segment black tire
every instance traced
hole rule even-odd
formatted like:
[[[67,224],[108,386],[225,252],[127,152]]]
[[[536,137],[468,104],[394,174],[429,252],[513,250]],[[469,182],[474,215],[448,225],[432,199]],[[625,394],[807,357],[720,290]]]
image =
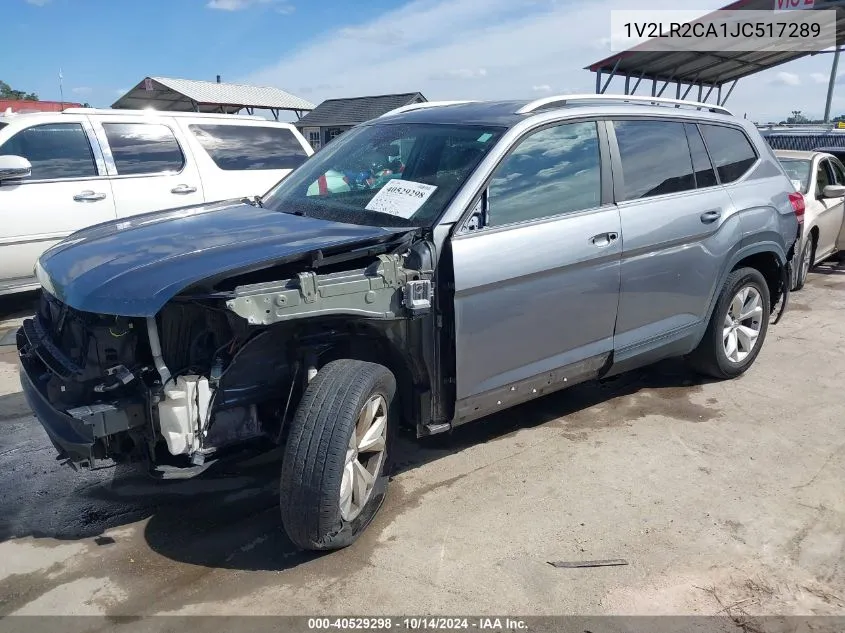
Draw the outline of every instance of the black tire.
[[[807,276],[803,272],[803,261],[805,256],[810,258],[810,263],[807,273],[812,268],[815,255],[815,239],[811,234],[803,246],[797,263],[795,275],[795,282],[793,285],[792,291],[797,291],[802,289],[805,285]]]
[[[690,363],[695,370],[703,374],[719,379],[727,379],[734,378],[742,374],[752,365],[763,346],[768,328],[771,308],[769,288],[764,277],[758,270],[751,268],[742,268],[731,272],[721,292],[705,333],[698,346],[689,356]],[[732,300],[743,287],[748,285],[752,286],[759,292],[763,309],[759,333],[756,342],[751,351],[742,361],[736,362],[729,360],[724,346],[723,329]]]
[[[326,364],[310,382],[303,395],[291,424],[285,448],[281,475],[280,500],[282,523],[287,534],[294,544],[306,550],[331,550],[345,547],[354,542],[370,523],[382,504],[387,485],[388,463],[394,429],[398,424],[399,409],[396,394],[396,382],[392,373],[382,365],[350,359],[339,359]],[[384,398],[387,406],[387,434],[385,451],[369,498],[356,518],[347,522],[340,513],[340,493],[347,448],[363,405],[378,393]]]

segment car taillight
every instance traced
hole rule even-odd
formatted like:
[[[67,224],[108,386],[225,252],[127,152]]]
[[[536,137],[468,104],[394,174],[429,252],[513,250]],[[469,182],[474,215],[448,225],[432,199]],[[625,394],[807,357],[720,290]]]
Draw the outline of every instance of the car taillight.
[[[803,195],[797,192],[787,194],[799,224],[804,222],[805,207],[805,203]]]

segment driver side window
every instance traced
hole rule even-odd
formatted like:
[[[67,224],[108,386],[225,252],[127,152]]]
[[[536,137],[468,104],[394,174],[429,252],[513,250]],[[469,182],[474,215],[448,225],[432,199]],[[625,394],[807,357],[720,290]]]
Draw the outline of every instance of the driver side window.
[[[835,182],[835,184],[841,185],[845,185],[845,169],[842,165],[838,160],[830,160],[829,162],[833,170]]]
[[[29,160],[32,166],[31,176],[28,180],[63,179],[93,177],[99,175],[88,138],[81,124],[77,123],[52,123],[32,126],[19,132],[7,140],[0,148],[0,154],[20,156]]]
[[[596,122],[578,122],[558,125],[538,131],[525,138],[497,168],[489,185],[487,226],[498,226],[539,219],[600,206],[601,193],[599,143]]]

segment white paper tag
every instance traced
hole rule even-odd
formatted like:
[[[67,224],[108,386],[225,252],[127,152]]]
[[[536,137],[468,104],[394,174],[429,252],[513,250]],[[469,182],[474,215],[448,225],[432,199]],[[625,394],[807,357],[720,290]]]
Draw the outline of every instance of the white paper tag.
[[[796,191],[800,192],[802,189],[802,182],[799,180],[793,180],[791,181]]]
[[[394,179],[387,182],[369,202],[364,209],[368,210],[385,213],[408,219],[417,211],[436,190],[437,186],[400,179]]]

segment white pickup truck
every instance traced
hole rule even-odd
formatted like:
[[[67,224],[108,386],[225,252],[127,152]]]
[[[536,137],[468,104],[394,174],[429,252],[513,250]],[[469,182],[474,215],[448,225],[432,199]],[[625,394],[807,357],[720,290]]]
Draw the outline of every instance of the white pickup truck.
[[[141,213],[234,198],[262,195],[310,156],[314,151],[293,125],[255,117],[235,115],[121,110],[102,110],[85,108],[53,113],[31,113],[0,116],[0,295],[38,288],[32,268],[42,252],[71,233],[88,226]]]

